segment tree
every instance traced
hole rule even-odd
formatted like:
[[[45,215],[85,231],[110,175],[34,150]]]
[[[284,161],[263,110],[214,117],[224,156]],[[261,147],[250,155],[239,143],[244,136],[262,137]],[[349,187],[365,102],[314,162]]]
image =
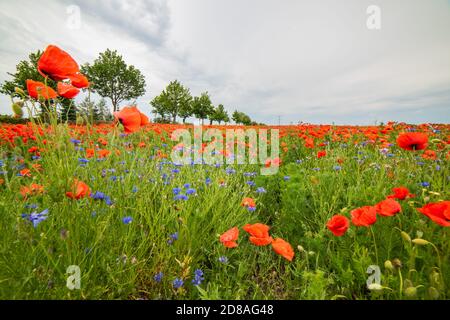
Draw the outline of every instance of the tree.
[[[213,113],[214,109],[211,102],[208,92],[205,92],[201,93],[200,97],[194,97],[192,104],[193,113],[197,118],[202,120],[202,126],[204,122],[204,119],[207,119],[209,115]]]
[[[103,98],[102,97],[98,103],[97,102],[97,107],[99,114],[99,119],[96,120],[105,121],[111,121],[113,120],[113,116],[110,111],[110,110],[107,105],[106,100]]]
[[[176,118],[178,115],[182,116],[184,124],[186,118],[192,115],[191,103],[192,97],[188,88],[184,87],[181,83],[176,80],[171,82],[166,88],[161,95],[166,109],[168,114],[170,114],[174,123],[176,123]]]
[[[167,111],[165,101],[165,97],[160,94],[161,95],[155,97],[150,103],[153,108],[152,113],[159,116],[159,121],[164,123],[168,122],[168,120],[170,116]]]
[[[215,109],[213,113],[209,116],[210,122],[210,126],[214,120],[215,121],[216,121],[220,124],[222,121],[227,122],[229,121],[229,117],[228,114],[221,103]]]
[[[132,65],[128,66],[120,55],[115,51],[108,49],[98,57],[92,65],[88,64],[83,65],[81,69],[82,73],[86,75],[90,82],[90,88],[101,96],[111,99],[113,107],[113,111],[117,111],[120,103],[125,100],[135,99],[141,96],[145,93],[145,79],[141,72]]]
[[[236,110],[235,110],[232,115],[232,120],[237,124],[243,123],[241,121],[241,113]]]
[[[76,119],[77,114],[77,110],[73,100],[69,99],[64,99],[59,103],[61,107],[60,113],[60,117],[62,121],[75,121]]]
[[[56,91],[57,83],[50,78],[46,78],[39,73],[37,69],[37,64],[43,52],[41,50],[30,54],[29,53],[28,60],[21,60],[16,66],[16,72],[7,74],[12,77],[12,80],[6,81],[0,86],[0,93],[14,97],[21,98],[20,94],[16,92],[15,87],[19,88],[28,95],[26,84],[26,80],[29,79],[46,83],[50,87]],[[48,118],[47,117],[48,104],[46,107],[45,104],[50,102],[39,102],[40,110],[40,116],[44,119]],[[68,111],[68,107],[71,103],[70,99],[66,99],[62,97],[58,99],[63,111]]]

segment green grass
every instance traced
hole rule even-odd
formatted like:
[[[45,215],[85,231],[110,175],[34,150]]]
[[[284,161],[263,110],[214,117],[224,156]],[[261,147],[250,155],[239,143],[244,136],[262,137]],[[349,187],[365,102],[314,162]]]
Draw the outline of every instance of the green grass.
[[[316,159],[314,151],[304,148],[301,139],[286,136],[283,140],[290,148],[283,156],[283,164],[278,175],[249,177],[243,173],[259,172],[259,165],[234,165],[235,173],[227,174],[225,166],[191,165],[176,167],[167,159],[157,157],[157,149],[169,155],[173,144],[167,135],[149,131],[121,137],[117,130],[110,130],[105,134],[94,131],[83,135],[65,125],[59,125],[57,133],[38,137],[25,143],[18,138],[14,147],[4,142],[0,147],[4,183],[0,187],[0,299],[412,299],[447,299],[450,295],[450,230],[434,223],[415,209],[427,202],[450,199],[450,167],[443,150],[440,155],[440,170],[436,170],[436,163],[429,160],[417,160],[414,153],[391,147],[392,157],[382,156],[378,146],[333,142],[321,149],[328,149],[327,157]],[[340,211],[348,216],[351,209],[366,205],[374,205],[391,193],[391,187],[405,185],[418,197],[401,202],[403,212],[394,217],[380,217],[371,228],[351,227],[345,236],[336,238],[325,228],[327,220]],[[267,223],[272,226],[271,235],[289,241],[295,250],[295,259],[290,262],[275,254],[270,246],[260,247],[253,246],[241,228],[237,248],[227,249],[219,241],[219,235],[233,227],[255,222]],[[100,162],[93,158],[83,167],[77,159],[85,157],[85,152],[76,150],[70,139],[75,133],[82,138],[82,147],[89,148],[89,140],[95,143],[100,136],[108,141],[108,145],[100,147],[113,151],[110,156]],[[113,205],[109,206],[103,201],[90,199],[72,200],[65,196],[75,176],[88,184],[92,192],[100,191],[111,197]],[[366,288],[367,268],[371,265],[379,265],[382,275],[382,286],[390,288],[379,292],[371,292]],[[66,286],[66,268],[77,264],[81,270],[81,290],[69,290]],[[20,187],[33,182],[44,185],[46,192],[24,200],[19,193]],[[49,208],[48,218],[36,227],[20,216],[24,214]],[[181,188],[187,183],[197,190],[187,201],[174,200],[173,187]],[[39,162],[43,168],[42,172],[32,171],[32,177],[17,176],[22,157],[26,167]],[[402,239],[401,232],[430,241],[433,245],[418,246]],[[243,197],[256,198],[257,208],[253,213],[240,205]],[[33,160],[27,151],[33,144],[45,149],[40,160]],[[203,270],[205,279],[198,288],[191,283],[196,269]],[[385,268],[385,260],[401,260],[401,267]],[[176,291],[171,284],[175,278],[184,278],[184,286]],[[345,159],[339,171],[334,169],[337,158]],[[163,273],[162,282],[155,281],[153,277],[159,272]],[[169,244],[170,235],[178,232],[178,239]],[[124,224],[121,219],[128,216],[134,220],[129,224]],[[268,192],[261,194],[256,192],[256,187],[264,187]],[[416,295],[411,296],[409,288],[418,286]],[[38,209],[25,208],[26,204],[38,204]],[[227,256],[227,265],[218,261],[221,256]],[[430,182],[430,187],[424,188],[419,184],[424,181]],[[144,148],[137,147],[142,140],[148,145]],[[255,181],[256,186],[247,185],[248,180]],[[126,143],[131,143],[135,148],[128,150]]]

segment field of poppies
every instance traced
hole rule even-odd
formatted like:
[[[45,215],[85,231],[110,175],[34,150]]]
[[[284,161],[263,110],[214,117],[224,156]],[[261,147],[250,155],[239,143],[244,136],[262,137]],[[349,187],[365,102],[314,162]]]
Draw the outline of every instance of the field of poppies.
[[[265,164],[203,164],[175,165],[169,156],[178,143],[170,138],[171,132],[184,126],[149,124],[129,129],[128,111],[117,115],[122,124],[85,125],[49,124],[2,125],[0,131],[0,203],[2,213],[0,239],[0,298],[5,299],[344,299],[448,299],[450,292],[450,206],[449,125],[410,125],[397,123],[368,127],[306,125],[276,127],[280,132],[280,157],[269,160],[279,166],[278,174],[263,176],[258,173]],[[68,266],[79,266],[79,288],[68,286]],[[232,126],[216,127],[222,131]]]
[[[49,46],[36,64],[44,82],[28,79],[14,89],[13,110],[17,118],[21,118],[25,107],[31,115],[39,106],[42,115],[22,124],[0,124],[0,299],[394,299],[448,299],[450,295],[450,124],[430,124],[414,125],[391,122],[374,126],[293,125],[289,126],[205,126],[201,128],[188,125],[152,123],[136,106],[124,107],[114,114],[115,122],[95,124],[87,118],[84,125],[62,121],[57,111],[58,99],[71,99],[91,85],[69,54],[54,46]],[[250,133],[242,139],[228,140],[228,130],[259,134],[269,128],[271,139],[259,135],[258,146],[280,151],[255,162],[255,141]],[[180,134],[194,138],[194,143],[178,140]],[[188,161],[174,161],[176,153],[183,153]],[[57,91],[46,85],[51,78]],[[240,158],[240,150],[249,156]]]

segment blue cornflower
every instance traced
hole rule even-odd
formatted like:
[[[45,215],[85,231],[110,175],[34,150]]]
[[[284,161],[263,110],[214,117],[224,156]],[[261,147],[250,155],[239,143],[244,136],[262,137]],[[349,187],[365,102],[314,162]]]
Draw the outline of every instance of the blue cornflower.
[[[258,187],[256,190],[257,193],[266,193],[266,192],[265,188],[261,187]]]
[[[211,182],[211,179],[210,178],[206,178],[205,181],[205,182],[208,186]]]
[[[185,183],[183,187],[186,189],[189,189],[191,185],[190,183],[186,183],[186,185]]]
[[[304,161],[302,160],[296,160],[297,165],[298,164],[300,164]]]
[[[133,220],[134,219],[130,216],[126,216],[128,217],[124,217],[123,216],[122,221],[124,224],[128,224],[132,222]]]
[[[174,173],[178,173],[181,171],[178,169],[172,169],[171,172]]]
[[[283,177],[284,181],[286,181],[290,180],[290,176],[285,176]]]
[[[137,186],[133,186],[132,191],[134,193],[136,193],[138,191],[138,187]]]
[[[73,139],[69,139],[71,140],[69,141],[75,145],[77,145],[81,143],[81,140],[75,139],[71,138]]]
[[[153,278],[157,283],[158,281],[158,283],[162,281],[163,276],[163,272],[158,272],[160,273],[155,274]]]
[[[35,209],[39,206],[36,204],[25,204],[25,208],[34,209]]]
[[[106,195],[103,192],[97,191],[95,193],[91,193],[90,196],[92,199],[97,200],[102,200],[104,199]]]
[[[182,190],[180,189],[182,188],[180,188],[176,187],[178,188],[173,188],[173,190],[172,190],[174,195],[179,195]]]
[[[172,234],[171,233],[170,238],[167,242],[169,245],[174,244],[172,243],[176,240],[178,240],[178,232],[176,232]]]
[[[421,186],[424,187],[429,187],[430,185],[430,183],[428,182],[421,182]]]
[[[36,228],[40,222],[41,222],[47,219],[48,217],[47,215],[49,210],[47,209],[46,209],[39,213],[35,212],[34,212],[30,214],[22,214],[22,218],[26,218],[33,223],[34,228]]]
[[[441,168],[440,165],[436,165],[435,169],[438,171],[440,171]]]
[[[197,193],[196,192],[196,189],[192,188],[190,188],[186,190],[186,194],[188,195]]]
[[[341,170],[341,166],[337,165],[335,165],[334,167],[333,165],[333,169],[337,171]]]
[[[255,182],[250,180],[251,181],[247,181],[246,184],[248,184],[250,186],[255,186]]]
[[[173,284],[173,288],[175,289],[179,289],[180,288],[184,285],[184,281],[183,280],[179,278],[175,278],[172,284]]]
[[[179,195],[175,195],[174,200],[182,200],[187,201],[189,199],[187,195],[181,194],[177,194]]]
[[[225,256],[220,256],[222,257],[218,257],[220,258],[218,259],[220,263],[227,264],[228,262],[228,258]]]
[[[203,271],[199,269],[196,269],[194,273],[194,279],[192,280],[192,284],[196,286],[200,285],[201,283],[204,279],[203,275]]]
[[[227,168],[226,171],[227,174],[235,174],[236,172],[236,170],[231,168]]]
[[[320,171],[320,168],[316,167],[318,168],[313,168],[312,170],[316,171]]]
[[[256,210],[256,207],[248,206],[247,207],[248,211],[251,211],[252,212]]]

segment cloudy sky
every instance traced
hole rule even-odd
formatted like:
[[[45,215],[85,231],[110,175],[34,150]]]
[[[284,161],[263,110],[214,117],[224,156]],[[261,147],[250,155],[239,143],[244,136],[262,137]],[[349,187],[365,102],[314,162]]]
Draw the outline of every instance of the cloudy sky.
[[[238,109],[247,113],[256,121],[275,124],[280,120],[286,124],[299,122],[349,124],[371,124],[377,122],[392,120],[416,123],[431,122],[450,123],[450,1],[446,0],[317,0],[313,1],[291,0],[175,0],[165,1],[143,0],[64,1],[0,0],[0,83],[9,78],[6,72],[13,72],[18,61],[26,58],[30,52],[45,48],[49,44],[55,44],[67,51],[80,63],[91,62],[103,51],[109,48],[119,50],[128,64],[133,64],[143,72],[147,83],[147,94],[138,100],[139,108],[151,116],[149,101],[163,89],[171,80],[178,79],[196,95],[203,91],[209,92],[215,105],[221,103],[230,111]],[[381,10],[381,30],[369,30],[366,23],[369,16],[366,11],[369,5],[377,5]],[[10,113],[10,97],[0,96],[0,113]],[[73,23],[73,5],[80,9],[80,24]]]

